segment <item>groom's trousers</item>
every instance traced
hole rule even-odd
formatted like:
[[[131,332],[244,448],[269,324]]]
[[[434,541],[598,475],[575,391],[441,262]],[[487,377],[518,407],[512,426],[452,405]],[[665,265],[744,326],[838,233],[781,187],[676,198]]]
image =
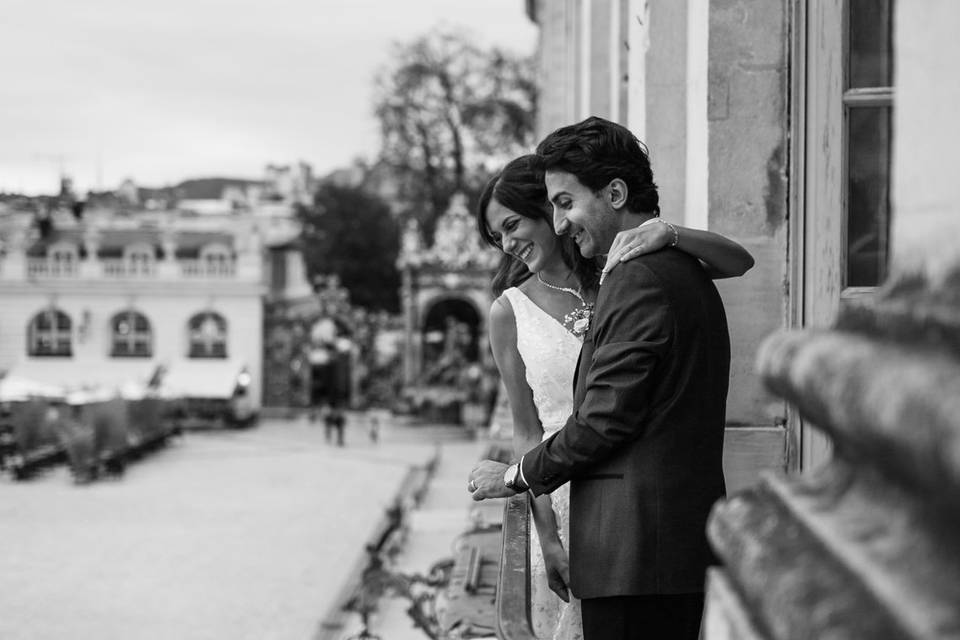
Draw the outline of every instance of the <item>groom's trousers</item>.
[[[582,621],[585,640],[696,640],[699,636],[704,600],[704,593],[691,594],[628,596],[586,599],[581,600]]]

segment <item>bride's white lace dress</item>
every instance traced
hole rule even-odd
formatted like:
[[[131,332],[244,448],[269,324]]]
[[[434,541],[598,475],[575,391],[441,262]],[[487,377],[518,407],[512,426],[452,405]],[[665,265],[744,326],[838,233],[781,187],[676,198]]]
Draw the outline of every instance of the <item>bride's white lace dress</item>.
[[[573,378],[582,341],[566,329],[555,319],[535,304],[518,288],[509,288],[504,293],[512,306],[516,322],[518,350],[524,362],[527,382],[532,391],[534,401],[543,430],[545,439],[562,427],[572,412],[573,398]],[[536,528],[531,525],[531,618],[537,638],[551,638],[555,640],[581,640],[583,636],[579,601],[572,598],[568,605],[548,589],[544,561]],[[568,549],[569,517],[569,485],[564,485],[550,494],[564,548]]]

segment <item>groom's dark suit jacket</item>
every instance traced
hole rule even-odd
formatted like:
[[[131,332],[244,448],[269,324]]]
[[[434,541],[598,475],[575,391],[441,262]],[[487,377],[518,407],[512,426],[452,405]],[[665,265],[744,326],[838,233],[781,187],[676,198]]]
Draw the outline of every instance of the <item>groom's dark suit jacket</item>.
[[[575,382],[574,412],[562,429],[523,457],[523,475],[535,494],[548,493],[570,480],[570,573],[572,593],[581,599],[625,595],[696,593],[704,590],[705,570],[712,559],[704,530],[711,505],[725,494],[722,453],[729,370],[729,336],[722,302],[714,285],[695,259],[670,248],[616,266],[600,288],[594,317],[582,349]]]

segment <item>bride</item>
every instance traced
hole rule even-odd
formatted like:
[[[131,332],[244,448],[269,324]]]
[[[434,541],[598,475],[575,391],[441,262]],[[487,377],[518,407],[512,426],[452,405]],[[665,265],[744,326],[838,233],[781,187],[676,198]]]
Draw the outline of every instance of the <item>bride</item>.
[[[513,449],[517,458],[561,428],[572,411],[574,371],[602,275],[622,261],[670,246],[697,257],[714,278],[740,276],[753,266],[753,258],[740,245],[714,233],[684,228],[656,218],[634,229],[621,232],[614,241],[603,272],[596,261],[582,257],[572,239],[555,235],[542,174],[536,167],[535,155],[515,159],[488,182],[480,197],[477,212],[478,231],[485,241],[505,253],[491,287],[498,296],[490,311],[490,344],[507,392],[514,423]],[[565,549],[569,527],[569,488],[566,484],[551,494],[532,499],[531,510],[535,525],[531,534],[531,618],[536,637],[571,640],[583,638],[578,600],[570,597],[568,560]]]

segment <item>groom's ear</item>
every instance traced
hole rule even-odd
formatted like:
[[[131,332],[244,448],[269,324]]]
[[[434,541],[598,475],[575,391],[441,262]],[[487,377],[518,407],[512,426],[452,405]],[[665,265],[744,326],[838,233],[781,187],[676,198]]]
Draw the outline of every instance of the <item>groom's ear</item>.
[[[624,208],[626,205],[628,194],[628,190],[627,186],[623,180],[619,178],[614,178],[607,186],[607,193],[608,199],[612,207],[618,210]]]

